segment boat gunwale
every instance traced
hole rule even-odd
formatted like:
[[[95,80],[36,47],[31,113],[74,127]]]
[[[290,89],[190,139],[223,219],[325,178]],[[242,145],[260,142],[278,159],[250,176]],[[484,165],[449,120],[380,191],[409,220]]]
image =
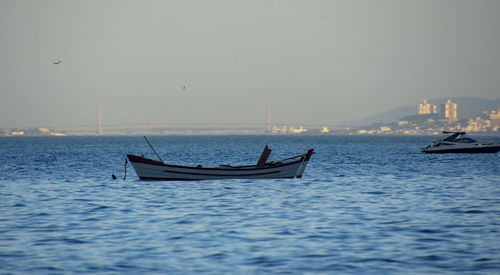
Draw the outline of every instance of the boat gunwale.
[[[281,160],[268,163],[263,167],[257,167],[256,165],[236,166],[209,167],[186,166],[182,165],[178,165],[166,164],[162,162],[139,156],[131,154],[127,154],[127,157],[130,162],[132,162],[157,166],[177,168],[187,169],[202,170],[227,171],[250,171],[272,169],[287,166],[302,162],[305,156],[303,155],[299,155],[300,159],[292,161],[288,161],[282,162]]]

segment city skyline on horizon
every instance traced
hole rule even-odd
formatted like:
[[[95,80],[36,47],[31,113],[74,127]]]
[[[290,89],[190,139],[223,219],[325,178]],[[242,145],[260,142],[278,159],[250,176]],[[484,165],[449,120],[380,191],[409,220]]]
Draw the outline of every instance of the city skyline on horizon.
[[[274,121],[272,105],[268,104],[261,109],[266,111],[262,121],[250,121],[234,120],[214,121],[200,120],[196,121],[166,120],[149,118],[132,113],[127,113],[119,109],[108,106],[109,105],[100,104],[82,113],[59,124],[49,125],[30,125],[10,127],[0,127],[0,129],[17,128],[46,128],[97,127],[97,132],[102,132],[103,124],[115,126],[137,125],[141,124],[150,125],[182,125],[199,127],[199,125],[236,125],[240,123],[247,125],[265,125],[269,128],[273,125],[288,125],[321,127],[326,126],[334,128],[350,127],[350,122],[363,119],[359,118],[338,124],[330,124],[319,122],[305,123],[298,121]],[[414,115],[437,114],[444,118],[449,116],[444,114],[442,109],[446,104],[446,100],[469,99],[481,99],[488,100],[483,98],[469,97],[457,98],[452,97],[448,98],[444,98],[422,99],[418,104],[403,106],[396,106],[377,114],[373,114],[371,118],[397,109],[406,107],[415,109]],[[439,107],[435,106],[439,112],[421,113],[421,104],[436,105],[430,103],[430,101],[443,103]],[[488,112],[500,109],[500,104],[496,107],[481,111]],[[458,119],[457,112],[456,108],[454,119]],[[119,116],[122,117],[121,122],[115,118]],[[500,97],[495,100],[500,102]],[[456,104],[453,100],[451,103]]]
[[[302,134],[306,133],[323,134],[396,134],[410,135],[438,134],[442,131],[464,131],[480,133],[498,134],[500,125],[500,98],[494,102],[487,101],[490,107],[485,105],[481,107],[475,106],[474,116],[468,116],[466,120],[457,118],[457,104],[449,98],[430,99],[431,102],[440,104],[439,114],[437,110],[437,106],[424,99],[419,103],[413,106],[409,106],[412,110],[405,115],[393,119],[359,126],[292,123],[282,123],[272,121],[271,106],[268,104],[268,122],[183,122],[149,121],[119,124],[103,123],[103,110],[108,110],[119,113],[119,115],[128,115],[118,110],[114,110],[108,106],[99,105],[98,112],[99,120],[97,124],[85,125],[61,125],[53,127],[39,127],[1,128],[0,136],[40,136],[93,135],[101,136],[106,135],[166,135],[235,134]],[[464,98],[453,98],[453,100],[462,101],[464,109],[470,109],[471,105],[477,105],[475,101],[486,99],[468,97]]]

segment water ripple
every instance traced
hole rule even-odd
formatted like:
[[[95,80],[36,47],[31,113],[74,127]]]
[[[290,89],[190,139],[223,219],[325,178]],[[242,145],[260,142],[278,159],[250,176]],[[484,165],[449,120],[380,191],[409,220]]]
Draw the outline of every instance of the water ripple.
[[[15,139],[3,139],[0,148],[0,182],[0,274],[69,274],[73,273],[106,274],[189,274],[200,273],[223,274],[302,274],[319,273],[328,274],[449,273],[496,274],[500,269],[500,171],[500,154],[488,155],[427,156],[419,153],[418,148],[429,141],[424,137],[410,137],[260,136],[254,137],[238,136],[156,137],[157,151],[172,163],[181,158],[185,164],[198,163],[208,166],[228,162],[236,165],[244,158],[243,164],[258,158],[262,145],[269,144],[283,157],[314,147],[316,151],[301,180],[220,180],[201,182],[141,182],[130,169],[126,181],[111,179],[110,174],[119,175],[125,153],[147,154],[150,150],[140,137],[86,137]]]

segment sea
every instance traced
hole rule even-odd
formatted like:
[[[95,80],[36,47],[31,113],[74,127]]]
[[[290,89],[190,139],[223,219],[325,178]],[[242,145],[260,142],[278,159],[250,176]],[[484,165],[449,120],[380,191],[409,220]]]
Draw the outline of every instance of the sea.
[[[256,163],[265,145],[273,149],[269,161],[305,153],[311,147],[315,152],[301,179],[180,181],[140,181],[125,157],[128,152],[158,159],[142,136],[48,137],[0,137],[0,274],[500,274],[500,154],[459,154],[425,155],[419,149],[440,137],[418,136],[248,135],[168,136],[147,137],[164,163],[188,165],[217,166],[223,164],[240,165]],[[483,138],[500,143],[500,137]]]

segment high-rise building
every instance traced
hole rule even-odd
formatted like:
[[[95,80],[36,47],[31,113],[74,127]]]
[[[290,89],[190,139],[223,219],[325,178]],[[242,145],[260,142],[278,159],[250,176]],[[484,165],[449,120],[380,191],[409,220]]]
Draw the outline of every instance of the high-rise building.
[[[427,100],[423,100],[423,103],[418,104],[418,114],[421,115],[436,114],[437,112],[437,106],[429,103],[428,104]]]
[[[446,103],[442,105],[442,112],[445,119],[452,120],[457,120],[457,104],[450,101],[452,100],[448,99]]]
[[[492,128],[496,128],[496,129],[500,128],[500,109],[496,109],[498,110],[491,111],[490,115],[491,125]]]

